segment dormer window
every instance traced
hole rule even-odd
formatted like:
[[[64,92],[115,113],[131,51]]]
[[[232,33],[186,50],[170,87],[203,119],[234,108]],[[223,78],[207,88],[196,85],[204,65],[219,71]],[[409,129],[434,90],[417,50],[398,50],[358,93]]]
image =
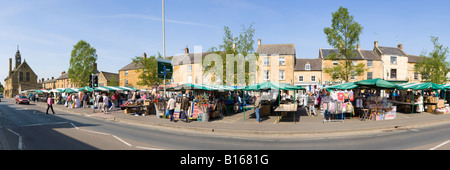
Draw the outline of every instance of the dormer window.
[[[310,64],[306,64],[305,66],[305,70],[311,70],[311,68]]]

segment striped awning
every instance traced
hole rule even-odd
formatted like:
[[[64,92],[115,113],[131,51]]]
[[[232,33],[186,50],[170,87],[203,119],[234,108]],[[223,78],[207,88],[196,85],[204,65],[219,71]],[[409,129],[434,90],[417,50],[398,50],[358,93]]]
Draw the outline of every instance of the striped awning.
[[[415,90],[420,90],[429,89],[436,90],[440,90],[445,88],[445,85],[441,85],[429,82],[427,83],[410,83],[398,84],[397,87],[398,85],[397,89],[404,90],[410,89]]]

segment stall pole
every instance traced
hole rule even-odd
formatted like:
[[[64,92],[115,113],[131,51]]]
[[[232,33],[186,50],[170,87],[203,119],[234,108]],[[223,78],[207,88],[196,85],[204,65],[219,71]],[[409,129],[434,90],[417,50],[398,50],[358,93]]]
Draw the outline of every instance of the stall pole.
[[[415,100],[414,101],[415,95],[415,90],[413,90],[413,95],[412,104],[412,108],[411,106],[412,110],[412,114],[414,114],[414,110]]]
[[[243,118],[245,122],[245,103],[246,104],[245,100],[245,96],[244,91],[242,91],[243,95],[243,111],[244,115],[243,113],[244,117],[244,118]]]

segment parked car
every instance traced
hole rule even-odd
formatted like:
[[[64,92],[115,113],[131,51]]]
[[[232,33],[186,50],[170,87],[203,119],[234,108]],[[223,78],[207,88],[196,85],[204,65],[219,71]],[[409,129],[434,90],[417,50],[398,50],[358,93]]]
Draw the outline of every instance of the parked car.
[[[29,106],[30,102],[29,99],[25,96],[21,96],[23,95],[16,97],[16,104],[28,104]]]

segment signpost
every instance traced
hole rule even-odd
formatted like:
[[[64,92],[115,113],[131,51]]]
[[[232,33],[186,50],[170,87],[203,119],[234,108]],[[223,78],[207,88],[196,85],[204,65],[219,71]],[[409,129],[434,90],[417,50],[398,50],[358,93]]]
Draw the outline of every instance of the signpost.
[[[157,61],[157,74],[158,78],[163,79],[164,81],[164,97],[166,97],[166,79],[171,79],[173,74],[173,67],[171,61],[171,60],[164,59],[158,58]]]

